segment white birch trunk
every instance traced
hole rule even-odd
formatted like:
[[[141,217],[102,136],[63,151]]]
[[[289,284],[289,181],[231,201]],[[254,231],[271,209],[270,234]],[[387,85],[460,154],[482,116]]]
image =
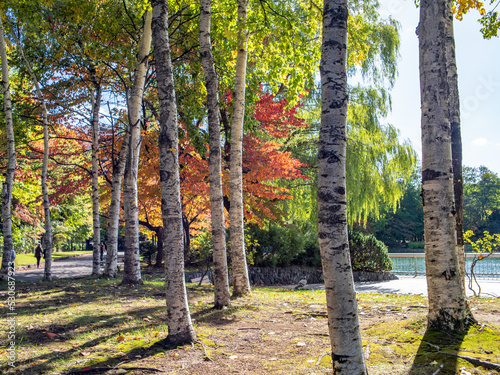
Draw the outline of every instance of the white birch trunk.
[[[349,252],[347,221],[346,178],[345,170],[347,137],[346,132],[348,97],[346,66],[347,56],[347,31],[348,9],[347,0],[326,0],[324,4],[323,21],[323,35],[322,54],[320,67],[322,94],[322,108],[318,158],[318,233],[325,285],[330,339],[332,351],[333,374],[367,374],[366,366],[364,361],[352,271]]]
[[[236,71],[234,95],[234,108],[231,127],[230,175],[230,230],[231,252],[233,283],[233,297],[239,297],[251,293],[248,273],[245,250],[244,233],[243,191],[242,170],[242,152],[243,130],[245,107],[245,93],[248,33],[246,24],[247,16],[248,0],[238,0],[238,47],[236,61]]]
[[[2,280],[7,280],[9,268],[11,260],[11,254],[13,247],[11,215],[11,210],[12,190],[15,170],[16,166],[15,151],[15,143],[13,126],[12,109],[10,90],[9,72],[6,47],[2,20],[0,16],[0,55],[2,67],[2,78],[3,102],[5,118],[7,145],[7,169],[5,175],[5,180],[2,186],[2,220],[3,224],[2,229],[4,243],[3,248],[2,263],[0,275]]]
[[[140,121],[143,92],[148,68],[148,57],[151,45],[151,12],[148,11],[145,15],[145,20],[144,29],[137,57],[137,63],[134,75],[134,81],[130,97],[128,101],[129,123],[130,138],[128,146],[128,154],[123,187],[125,220],[125,242],[124,275],[122,283],[129,284],[142,283],[140,267],[139,240],[138,197],[137,189],[138,167],[140,151],[142,139],[140,131],[141,127]]]
[[[44,214],[45,233],[43,237],[44,241],[45,266],[44,271],[44,279],[48,280],[52,279],[51,267],[52,259],[52,237],[50,211],[50,205],[47,184],[47,179],[49,159],[49,135],[47,113],[46,103],[44,98],[37,78],[24,54],[22,46],[14,30],[11,28],[12,34],[18,47],[19,52],[27,70],[35,85],[37,96],[42,108],[43,137],[44,143],[44,152],[43,157],[41,182],[43,202]]]
[[[446,42],[449,44],[446,48],[447,71],[448,75],[449,92],[449,106],[451,126],[452,160],[454,195],[456,215],[457,248],[461,275],[465,290],[465,277],[466,273],[465,266],[465,258],[463,228],[463,187],[462,164],[462,147],[460,117],[460,105],[458,83],[458,79],[455,50],[455,46],[453,24],[453,15],[449,13],[449,26],[447,29],[447,35]]]
[[[428,321],[430,327],[447,331],[462,331],[473,321],[467,303],[460,270],[457,246],[451,143],[451,121],[449,109],[451,94],[449,79],[450,75],[448,57],[452,55],[450,49],[452,45],[445,40],[449,36],[452,19],[451,4],[448,0],[423,0],[420,4],[420,23],[418,27],[420,58],[421,117],[422,139],[422,193],[424,218],[426,265],[429,307]]]
[[[121,193],[122,181],[125,169],[127,158],[129,138],[128,130],[124,137],[120,150],[117,163],[113,166],[112,187],[109,213],[107,239],[107,250],[106,265],[103,276],[107,278],[115,278],[117,275],[117,249],[118,245],[119,223],[120,211]]]
[[[159,143],[160,165],[160,176],[162,196],[162,208],[163,226],[165,230],[165,278],[168,332],[167,341],[175,345],[181,345],[194,342],[196,338],[190,315],[184,278],[183,230],[179,172],[177,111],[173,76],[168,33],[168,5],[167,0],[152,0],[153,12],[153,35],[155,66],[158,85],[158,95],[160,107],[160,128]]]
[[[92,275],[101,275],[100,264],[100,245],[101,241],[100,236],[100,225],[99,202],[99,189],[98,170],[99,148],[99,116],[101,101],[101,92],[102,92],[100,84],[97,80],[95,67],[91,66],[90,70],[92,83],[93,83],[95,91],[95,98],[92,94],[92,115],[91,119],[92,135],[92,185],[93,219],[93,258]]]
[[[213,59],[210,35],[211,13],[211,0],[201,0],[200,19],[200,53],[205,76],[205,83],[207,91],[207,100],[209,135],[210,139],[209,166],[210,195],[211,203],[212,231],[213,254],[214,270],[214,308],[219,309],[230,304],[230,295],[227,262],[226,247],[225,224],[223,201],[221,155],[221,143],[219,113],[218,80]]]

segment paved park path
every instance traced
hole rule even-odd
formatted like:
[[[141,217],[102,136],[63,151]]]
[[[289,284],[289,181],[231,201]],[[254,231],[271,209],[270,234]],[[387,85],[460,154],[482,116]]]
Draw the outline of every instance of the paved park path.
[[[355,288],[357,292],[366,293],[393,294],[414,294],[427,295],[427,289],[426,278],[423,276],[411,277],[413,276],[399,276],[398,280],[385,281],[381,282],[355,282]],[[92,254],[56,261],[52,263],[52,271],[54,279],[67,278],[78,278],[90,276],[92,272]],[[500,298],[500,279],[495,280],[487,279],[479,279],[482,297],[493,297]],[[21,271],[16,271],[16,280],[30,282],[42,280],[44,270],[42,266],[39,269],[33,268]],[[323,289],[325,284],[308,284],[304,289]],[[473,292],[467,288],[467,294],[473,297]],[[119,260],[123,259],[122,253],[119,253]],[[295,285],[284,286],[293,289]],[[117,263],[122,266],[123,262]]]
[[[356,292],[365,293],[392,294],[418,294],[427,296],[427,285],[425,276],[398,276],[398,280],[385,281],[379,282],[356,282],[355,285]],[[493,280],[491,279],[477,279],[481,287],[481,297],[493,297],[500,298],[500,279]],[[324,289],[324,284],[312,284],[306,285],[305,289]],[[468,296],[474,296],[473,292],[467,288],[466,292]],[[296,286],[287,286],[290,288],[294,288]],[[479,289],[475,286],[476,292]]]
[[[92,275],[92,253],[79,256],[55,261],[52,261],[52,275],[54,279],[71,278],[80,278]],[[15,276],[17,281],[35,282],[43,279],[44,273],[44,266],[43,264],[38,268],[30,268],[23,270],[16,271]],[[119,253],[118,258],[119,260],[123,259],[123,253]],[[104,258],[104,262],[101,262],[101,270],[103,270],[105,262]],[[118,264],[121,268],[123,265],[123,261],[119,261]]]

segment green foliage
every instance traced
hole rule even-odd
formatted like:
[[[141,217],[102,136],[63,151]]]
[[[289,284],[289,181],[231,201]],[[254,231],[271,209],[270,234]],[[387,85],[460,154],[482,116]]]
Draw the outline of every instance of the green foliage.
[[[155,255],[157,251],[157,246],[152,243],[153,242],[147,241],[143,241],[142,243],[141,241],[139,248],[140,254],[143,258],[143,260],[147,262],[148,265],[151,265],[152,259]]]
[[[411,179],[406,184],[401,184],[404,191],[403,196],[396,209],[389,206],[383,206],[379,219],[372,217],[370,220],[373,226],[373,232],[377,238],[385,243],[388,247],[393,247],[424,248],[420,244],[424,237],[424,228],[422,200],[420,196],[421,187],[420,180],[420,169],[414,169]]]
[[[464,189],[464,229],[476,232],[482,232],[486,230],[493,232],[497,231],[496,229],[500,223],[498,210],[500,209],[500,179],[497,174],[491,171],[483,165],[478,168],[464,167],[463,173]]]
[[[303,233],[295,225],[290,225],[281,227],[273,223],[269,222],[267,228],[262,229],[254,225],[247,227],[247,235],[250,235],[254,243],[258,243],[259,246],[255,248],[254,261],[254,266],[271,267],[287,267],[293,264],[296,264],[296,260],[305,253],[306,238]]]
[[[379,271],[388,271],[392,269],[392,262],[388,254],[387,247],[372,234],[366,235],[360,232],[355,232],[349,236],[349,243],[351,259],[351,263],[354,271],[370,271],[374,272]]]

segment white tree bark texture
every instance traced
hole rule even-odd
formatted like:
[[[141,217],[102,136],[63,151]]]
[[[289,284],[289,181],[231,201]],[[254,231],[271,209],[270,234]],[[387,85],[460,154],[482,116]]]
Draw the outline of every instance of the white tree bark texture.
[[[160,165],[160,177],[162,197],[161,205],[165,238],[164,244],[165,252],[165,279],[168,331],[167,342],[176,345],[181,345],[194,342],[196,338],[190,315],[184,276],[184,261],[182,213],[180,190],[178,147],[178,134],[177,111],[168,33],[168,0],[152,0],[153,12],[153,21],[152,26],[156,75],[158,84],[158,96],[160,107],[160,128],[159,143]]]
[[[449,71],[450,67],[455,65],[448,60],[454,54],[450,49],[453,45],[445,40],[449,37],[452,23],[451,3],[446,0],[423,0],[420,4],[420,23],[417,30],[419,37],[421,108],[422,153],[422,193],[424,218],[426,265],[429,307],[428,322],[431,327],[446,331],[462,331],[473,321],[466,299],[463,280],[461,276],[457,246],[451,141],[451,123],[454,117],[449,108],[454,94],[448,78],[457,74]]]
[[[44,254],[45,260],[44,275],[44,279],[48,280],[52,279],[51,267],[52,259],[52,236],[50,210],[50,205],[47,184],[47,180],[49,160],[49,134],[47,112],[46,104],[37,78],[33,71],[29,62],[25,57],[22,46],[15,32],[12,30],[12,35],[16,42],[19,52],[27,70],[34,83],[38,99],[40,102],[42,109],[43,139],[44,146],[41,183],[44,213],[44,222],[45,232],[43,237],[44,243]]]
[[[212,227],[212,235],[214,271],[214,308],[219,309],[230,305],[230,296],[226,248],[225,223],[222,183],[221,150],[221,142],[219,112],[218,79],[215,68],[212,52],[210,35],[211,21],[211,0],[201,0],[200,19],[200,53],[205,76],[205,84],[207,92],[207,102],[209,133],[209,174]]]
[[[346,71],[348,6],[346,0],[326,0],[324,4],[323,21],[323,35],[322,54],[320,67],[322,98],[321,125],[319,138],[318,167],[318,216],[319,240],[325,286],[330,340],[332,350],[333,374],[366,374],[357,310],[357,305],[349,251],[347,220],[346,179],[345,172],[346,144],[347,140],[346,131],[348,100],[347,77]]]
[[[98,167],[99,153],[99,115],[101,103],[102,90],[97,78],[95,66],[91,65],[89,69],[92,83],[94,87],[95,92],[92,96],[93,101],[92,106],[92,115],[91,119],[92,135],[92,193],[93,225],[93,256],[92,275],[101,275],[100,262],[100,245],[101,241],[100,236],[100,223],[99,200],[99,171]]]
[[[245,91],[246,75],[248,34],[246,25],[247,17],[248,0],[238,0],[238,42],[236,62],[236,70],[234,96],[234,109],[232,118],[231,129],[230,172],[230,232],[233,285],[233,296],[238,297],[249,294],[251,292],[246,259],[244,235],[243,189],[242,170],[242,158],[243,130],[245,107]]]
[[[125,220],[125,248],[123,284],[133,284],[142,283],[140,264],[139,241],[138,193],[137,190],[138,168],[139,158],[142,139],[141,134],[141,112],[142,100],[148,67],[148,58],[151,46],[151,40],[152,36],[151,27],[152,14],[148,10],[145,15],[144,29],[137,56],[137,64],[134,73],[134,81],[128,102],[129,128],[129,138],[127,158],[123,188]]]
[[[13,126],[12,109],[10,90],[9,71],[3,25],[2,20],[0,16],[0,53],[2,68],[2,77],[3,103],[5,116],[5,120],[7,144],[7,167],[5,175],[5,180],[2,185],[2,219],[3,247],[2,262],[0,276],[3,281],[8,279],[9,264],[11,261],[11,254],[13,247],[11,212],[12,190],[16,165],[15,152],[15,142]]]

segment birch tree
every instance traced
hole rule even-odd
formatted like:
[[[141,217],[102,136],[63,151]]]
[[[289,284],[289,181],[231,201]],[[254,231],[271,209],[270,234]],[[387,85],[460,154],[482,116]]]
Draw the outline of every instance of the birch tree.
[[[218,80],[213,59],[210,34],[211,22],[211,0],[201,0],[200,21],[200,53],[205,76],[205,83],[207,91],[207,102],[209,133],[210,140],[209,167],[210,196],[211,206],[213,255],[214,269],[214,308],[219,309],[230,304],[230,296],[226,250],[225,226],[222,183],[221,152],[221,142],[219,114]]]
[[[347,0],[326,0],[324,3],[322,52],[320,68],[322,95],[322,107],[318,157],[318,232],[323,272],[325,284],[329,332],[332,351],[333,373],[338,374],[366,374],[357,310],[356,297],[350,259],[347,224],[346,179],[345,171],[347,138],[346,133],[348,102],[348,94],[346,64],[347,60],[347,31],[348,11]]]
[[[11,259],[11,254],[13,247],[11,212],[11,206],[13,182],[16,165],[15,152],[15,144],[12,113],[12,106],[10,92],[9,70],[2,18],[0,14],[0,53],[2,73],[3,104],[4,108],[7,144],[7,169],[5,173],[5,180],[2,185],[2,216],[3,250],[1,271],[0,274],[2,279],[7,279],[9,266]]]
[[[37,97],[42,108],[43,140],[44,147],[42,169],[42,174],[41,181],[44,215],[45,232],[43,237],[44,247],[44,257],[45,261],[44,274],[44,279],[48,280],[52,279],[51,267],[52,259],[52,236],[50,210],[50,205],[47,184],[47,179],[49,159],[49,134],[47,112],[46,102],[42,93],[39,82],[31,67],[31,65],[25,56],[21,43],[14,29],[11,26],[12,35],[16,42],[19,52],[27,70],[35,86]]]
[[[450,77],[456,77],[455,62],[450,59],[454,54],[452,50],[453,46],[447,40],[452,34],[452,19],[451,2],[444,0],[422,0],[420,4],[420,21],[417,31],[419,37],[422,149],[422,195],[424,215],[425,247],[429,307],[428,322],[430,327],[447,331],[463,331],[473,320],[466,299],[464,285],[461,275],[457,247],[457,243],[451,144],[451,125],[457,115],[449,109],[456,88],[450,82]]]
[[[246,24],[247,20],[247,16],[248,0],[238,0],[238,37],[236,63],[236,69],[234,93],[234,106],[231,127],[230,175],[230,230],[231,252],[233,284],[233,296],[238,297],[251,293],[246,259],[244,237],[244,230],[242,163],[243,123],[244,125],[245,101],[245,92],[246,74],[248,33]]]
[[[92,275],[101,275],[100,264],[100,224],[99,201],[99,186],[98,171],[99,149],[99,116],[102,92],[101,86],[96,76],[96,68],[92,64],[89,68],[91,79],[95,92],[92,96],[92,114],[91,118],[92,138],[92,189],[93,223],[93,258]]]
[[[181,345],[194,342],[196,338],[190,315],[184,278],[184,264],[182,214],[180,191],[178,148],[178,133],[177,110],[168,32],[168,0],[152,0],[153,12],[153,36],[155,67],[158,86],[158,95],[160,111],[160,133],[159,138],[160,172],[163,226],[165,230],[165,278],[168,332],[167,341],[172,344]]]
[[[137,57],[137,64],[134,73],[134,81],[128,101],[129,131],[129,137],[126,167],[123,187],[125,220],[125,248],[124,271],[123,284],[129,284],[142,283],[140,267],[139,240],[138,198],[137,189],[137,184],[139,157],[141,145],[141,123],[140,125],[142,100],[145,83],[148,67],[148,58],[151,45],[151,23],[152,17],[151,12],[147,11],[145,17],[144,28]]]

